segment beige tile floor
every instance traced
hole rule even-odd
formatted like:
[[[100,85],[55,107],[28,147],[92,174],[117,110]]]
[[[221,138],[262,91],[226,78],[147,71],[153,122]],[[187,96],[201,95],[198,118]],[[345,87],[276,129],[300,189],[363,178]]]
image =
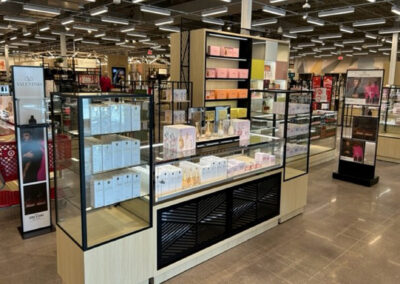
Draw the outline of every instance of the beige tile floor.
[[[168,283],[295,283],[400,283],[400,165],[378,162],[377,172],[381,179],[379,185],[369,188],[331,179],[331,172],[336,169],[336,162],[329,162],[311,169],[307,209],[305,213],[230,250],[171,279]],[[62,283],[56,272],[56,250],[54,233],[22,241],[16,229],[19,222],[18,215],[7,212],[0,212],[0,283],[31,283]],[[2,218],[6,214],[10,215]]]

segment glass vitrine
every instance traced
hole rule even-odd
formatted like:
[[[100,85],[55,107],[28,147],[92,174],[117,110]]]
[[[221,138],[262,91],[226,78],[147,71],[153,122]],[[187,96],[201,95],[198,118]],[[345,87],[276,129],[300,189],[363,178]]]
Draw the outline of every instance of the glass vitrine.
[[[55,154],[56,211],[57,225],[84,250],[97,246],[109,241],[143,230],[150,227],[152,223],[151,217],[152,197],[151,183],[152,163],[152,117],[153,97],[145,94],[140,95],[109,93],[52,93],[52,111],[61,113],[61,120],[53,122],[54,142]],[[69,140],[69,143],[61,143],[57,137]],[[69,151],[69,155],[64,154]]]

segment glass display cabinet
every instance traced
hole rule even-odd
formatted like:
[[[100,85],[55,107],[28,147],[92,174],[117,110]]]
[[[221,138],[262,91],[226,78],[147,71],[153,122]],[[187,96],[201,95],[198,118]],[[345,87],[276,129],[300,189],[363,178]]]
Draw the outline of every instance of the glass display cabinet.
[[[387,87],[383,88],[381,113],[380,120],[380,133],[394,133],[400,135],[400,87],[396,87],[392,86],[393,87]]]
[[[151,211],[152,207],[152,188],[151,183],[152,163],[153,109],[153,97],[145,94],[105,93],[51,93],[52,111],[61,113],[61,120],[53,123],[53,133],[67,137],[71,140],[70,149],[66,149],[57,139],[58,135],[53,135],[55,152],[56,213],[57,224],[83,251],[148,228],[152,225]],[[63,151],[70,151],[72,155],[63,155]]]
[[[252,97],[251,115],[252,125],[252,131],[258,133],[268,134],[285,139],[284,156],[284,165],[285,169],[284,178],[285,181],[308,173],[310,147],[312,112],[311,106],[312,100],[312,91],[300,90],[292,90],[288,91],[278,90],[252,90]]]
[[[334,111],[317,110],[313,111],[311,126],[311,137],[310,156],[312,156],[331,151],[336,149],[337,118],[337,112]]]
[[[198,141],[198,148],[189,153],[179,154],[163,148],[162,144],[154,145],[155,171],[155,201],[159,202],[207,189],[231,182],[236,180],[279,168],[283,166],[283,155],[284,139],[259,134],[251,133],[247,145],[240,145],[238,137],[228,137],[224,139],[207,140],[207,144],[203,148]]]

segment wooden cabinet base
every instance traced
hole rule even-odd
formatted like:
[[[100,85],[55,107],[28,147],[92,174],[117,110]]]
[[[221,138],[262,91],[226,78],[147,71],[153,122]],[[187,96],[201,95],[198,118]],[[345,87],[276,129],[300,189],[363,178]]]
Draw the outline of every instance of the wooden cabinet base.
[[[377,159],[379,160],[397,163],[400,163],[400,135],[398,134],[386,134],[380,133],[379,136],[378,140]]]

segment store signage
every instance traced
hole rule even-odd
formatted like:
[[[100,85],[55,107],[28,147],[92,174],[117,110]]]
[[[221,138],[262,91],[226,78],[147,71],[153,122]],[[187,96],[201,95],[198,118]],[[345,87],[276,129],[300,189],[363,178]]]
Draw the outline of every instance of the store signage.
[[[27,237],[29,233],[51,228],[51,220],[49,190],[49,167],[48,160],[46,115],[47,109],[45,101],[45,93],[44,72],[42,67],[18,66],[13,66],[12,70],[14,91],[14,101],[17,149],[18,155],[18,170],[22,220],[21,233],[23,237]]]

